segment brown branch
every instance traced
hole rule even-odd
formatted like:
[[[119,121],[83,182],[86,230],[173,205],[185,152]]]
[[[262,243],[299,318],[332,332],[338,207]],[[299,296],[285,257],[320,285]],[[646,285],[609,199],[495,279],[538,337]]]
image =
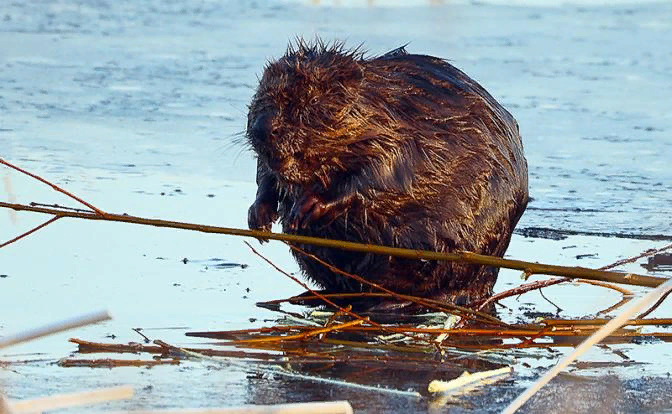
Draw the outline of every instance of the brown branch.
[[[551,319],[544,319],[541,323],[548,326],[585,325],[603,325],[610,321],[610,319],[602,318],[597,319],[583,319],[573,320]],[[663,326],[672,325],[672,318],[644,319],[639,318],[627,321],[623,326],[643,326],[654,325]]]
[[[598,269],[602,270],[606,270],[625,264],[633,263],[637,260],[641,258],[651,256],[664,251],[672,249],[672,243],[657,249],[650,249],[641,253],[639,255],[617,261],[609,265],[604,266]]]
[[[362,252],[386,255],[410,259],[460,261],[483,265],[513,269],[526,271],[530,273],[563,276],[571,278],[580,278],[648,287],[657,287],[668,279],[631,273],[625,274],[578,267],[573,267],[543,264],[502,258],[463,251],[447,252],[438,252],[390,247],[290,234],[202,225],[197,224],[136,217],[128,215],[105,213],[104,217],[96,214],[72,212],[12,203],[0,202],[0,207],[8,208],[19,211],[27,211],[55,215],[61,217],[69,217],[102,221],[111,221],[197,231],[203,232],[277,240],[301,244],[309,244],[322,247],[337,248],[350,251]]]
[[[43,223],[24,233],[16,237],[5,242],[0,244],[0,248],[2,248],[19,240],[39,230],[56,221],[62,217],[56,216]]]
[[[605,309],[603,309],[597,312],[596,315],[597,316],[601,315],[608,314],[618,309],[635,298],[632,296],[628,296],[630,297],[625,297],[622,299],[617,303]]]
[[[80,203],[86,206],[92,210],[99,215],[104,217],[106,213],[71,193],[52,183],[42,178],[8,162],[0,158],[0,163],[6,166],[22,173],[51,187],[55,190],[62,193]]]
[[[672,293],[672,289],[669,289],[659,298],[657,302],[653,305],[646,311],[637,316],[638,319],[643,319],[661,305],[668,296]]]
[[[598,281],[580,279],[576,282],[587,284],[590,284],[596,286],[604,287],[610,289],[615,290],[621,293],[625,296],[632,296],[634,295],[632,291],[626,289],[619,286],[608,283]],[[601,268],[600,270],[606,270]]]
[[[365,321],[361,319],[356,319],[356,320],[337,325],[333,325],[323,328],[315,328],[308,330],[305,332],[293,335],[279,336],[272,336],[261,338],[235,340],[236,344],[258,343],[282,341],[299,340],[309,339],[309,337],[331,332],[336,331],[343,330],[356,325],[360,325]]]
[[[555,279],[551,279],[527,283],[505,291],[499,293],[492,296],[483,302],[477,309],[479,311],[483,309],[488,305],[492,303],[511,296],[521,295],[530,291],[546,287],[565,282],[570,279],[564,278],[557,278]],[[479,302],[475,302],[476,305]]]

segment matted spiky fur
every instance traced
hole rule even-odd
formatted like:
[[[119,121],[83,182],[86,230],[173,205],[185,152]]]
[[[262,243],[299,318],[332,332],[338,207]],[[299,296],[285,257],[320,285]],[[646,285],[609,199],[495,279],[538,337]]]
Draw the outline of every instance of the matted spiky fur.
[[[279,218],[284,232],[408,248],[444,251],[459,249],[502,256],[508,246],[512,231],[527,205],[527,167],[516,120],[476,82],[441,58],[410,54],[402,47],[378,57],[366,58],[360,47],[348,51],[342,42],[307,41],[297,39],[280,59],[268,63],[248,110],[247,140],[258,157],[256,202],[249,208],[249,227],[266,230]],[[300,247],[341,269],[359,275],[401,293],[450,299],[475,299],[490,295],[497,276],[497,269],[468,264],[419,261],[348,252],[312,246]],[[306,276],[328,291],[357,292],[368,289],[299,254],[295,257]]]

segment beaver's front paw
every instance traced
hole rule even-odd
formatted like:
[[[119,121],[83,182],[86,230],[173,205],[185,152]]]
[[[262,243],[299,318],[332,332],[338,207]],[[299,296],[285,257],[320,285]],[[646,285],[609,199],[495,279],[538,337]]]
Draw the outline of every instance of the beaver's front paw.
[[[248,210],[248,227],[253,230],[271,231],[272,224],[278,219],[277,204],[270,203],[257,200],[252,204]],[[267,242],[267,239],[258,238],[260,242]]]
[[[327,203],[313,193],[307,193],[297,200],[290,211],[286,222],[289,230],[295,231],[299,229],[308,227],[311,223],[323,218],[333,212],[333,203]]]

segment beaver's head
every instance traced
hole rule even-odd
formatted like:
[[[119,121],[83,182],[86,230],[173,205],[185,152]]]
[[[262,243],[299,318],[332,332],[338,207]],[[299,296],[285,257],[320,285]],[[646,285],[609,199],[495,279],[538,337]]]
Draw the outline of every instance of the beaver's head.
[[[319,39],[310,44],[300,39],[290,46],[282,58],[268,63],[249,108],[246,136],[250,145],[261,159],[277,176],[280,181],[290,184],[305,184],[322,181],[324,185],[330,170],[339,167],[339,155],[347,146],[349,137],[357,135],[364,118],[357,113],[360,86],[363,81],[362,54],[359,50],[345,50],[342,43],[325,44]]]

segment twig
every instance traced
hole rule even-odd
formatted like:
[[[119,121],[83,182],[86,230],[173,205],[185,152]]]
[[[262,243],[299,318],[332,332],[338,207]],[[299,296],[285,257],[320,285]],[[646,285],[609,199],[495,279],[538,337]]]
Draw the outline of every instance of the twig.
[[[543,294],[543,290],[539,288],[539,292],[543,299],[544,299],[553,306],[557,309],[556,315],[557,313],[558,315],[561,311],[562,313],[562,308],[561,308],[556,304],[549,299]]]
[[[87,202],[69,192],[50,182],[42,178],[8,162],[0,158],[0,164],[3,164],[8,167],[20,172],[33,178],[51,187],[55,190],[64,194],[73,199],[86,206],[92,210],[97,214],[104,217],[106,213]]]
[[[634,297],[632,296],[626,296],[617,303],[605,309],[599,310],[601,311],[596,312],[596,316],[609,314],[610,313],[620,308],[624,305],[631,301]]]
[[[142,330],[142,328],[132,328],[132,330],[138,334],[144,339],[145,343],[150,343],[151,341],[151,339],[149,338],[141,332]]]
[[[328,327],[316,329],[312,329],[299,334],[282,336],[275,336],[262,338],[246,339],[236,340],[235,342],[239,344],[280,341],[299,340],[307,339],[307,338],[325,333],[342,330],[353,326],[360,325],[365,321],[361,319],[356,319],[356,320],[341,324],[334,324]]]
[[[56,409],[81,405],[85,405],[121,399],[126,399],[133,396],[133,389],[129,386],[121,386],[76,393],[59,395],[46,397],[30,400],[14,402],[10,403],[13,412],[18,413],[23,412],[32,413],[55,410]]]
[[[479,311],[483,309],[487,306],[492,303],[511,296],[516,296],[534,290],[539,289],[561,283],[569,280],[565,278],[554,278],[556,279],[551,279],[527,283],[505,291],[499,293],[492,296],[483,302],[477,309]]]
[[[30,205],[32,206],[45,207],[58,209],[63,210],[68,210],[77,212],[92,213],[94,212],[91,210],[84,209],[72,207],[64,206],[55,203],[51,204],[48,204],[36,202],[31,202]]]
[[[672,287],[672,278],[665,283],[633,303],[630,307],[606,324],[591,336],[583,342],[570,354],[564,358],[555,366],[545,374],[534,384],[512,402],[502,413],[505,414],[513,414],[540,389],[577,358],[584,353],[594,345],[604,339],[627,322],[630,317],[670,290]]]
[[[672,249],[672,243],[667,245],[660,248],[655,249],[649,249],[635,256],[617,261],[609,265],[601,267],[600,270],[605,270],[609,269],[625,264],[633,263],[639,259],[645,257],[651,256],[664,251]]]
[[[0,340],[0,349],[39,338],[45,336],[76,328],[97,323],[111,319],[111,314],[107,311],[101,311],[96,313],[88,314],[58,322],[11,336]]]
[[[614,284],[597,281],[590,280],[579,279],[575,281],[579,283],[590,284],[596,286],[604,287],[610,289],[617,291],[625,296],[634,296],[633,292],[620,286],[614,285]],[[601,268],[599,270],[607,270]]]
[[[389,247],[290,234],[202,225],[156,219],[143,218],[125,215],[106,213],[104,217],[96,214],[71,212],[4,202],[0,202],[0,207],[8,208],[20,211],[28,211],[59,216],[102,221],[112,221],[198,231],[208,233],[214,233],[285,241],[300,244],[309,244],[324,247],[336,248],[350,251],[365,252],[411,259],[458,261],[490,266],[521,270],[536,274],[543,274],[604,281],[608,282],[651,287],[656,287],[664,283],[668,279],[631,273],[625,274],[578,267],[559,266],[502,258],[463,251],[447,252],[438,252]]]
[[[652,306],[646,311],[637,316],[637,319],[642,319],[649,315],[651,313],[661,305],[668,296],[672,293],[672,289],[670,289],[661,296],[656,303]]]
[[[39,230],[56,221],[62,217],[60,217],[56,216],[43,223],[24,233],[12,239],[0,244],[0,248],[2,248],[19,240]]]

